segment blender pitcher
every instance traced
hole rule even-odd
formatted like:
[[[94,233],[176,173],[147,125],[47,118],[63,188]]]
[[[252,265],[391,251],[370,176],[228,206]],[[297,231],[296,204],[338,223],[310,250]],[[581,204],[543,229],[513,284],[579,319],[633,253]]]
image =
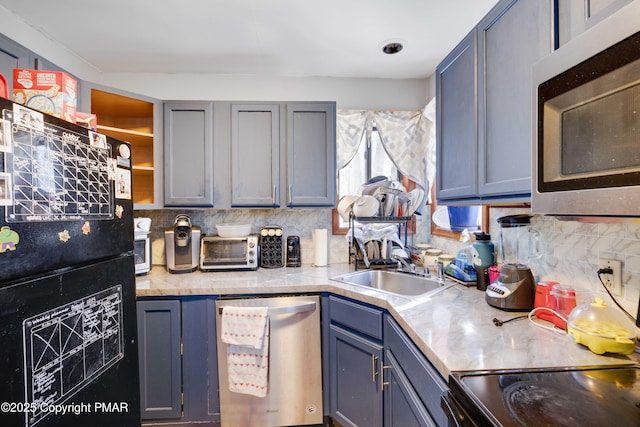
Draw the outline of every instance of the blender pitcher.
[[[539,257],[539,240],[537,231],[530,229],[530,221],[531,215],[514,215],[498,218],[497,222],[500,224],[500,251],[504,265],[517,266],[523,268],[528,268],[526,265],[531,259]]]
[[[530,228],[532,215],[513,215],[502,217],[497,220],[500,225],[500,253],[502,257],[503,264],[500,275],[497,281],[487,287],[486,300],[489,305],[508,311],[527,311],[534,308],[535,290],[535,282],[530,269],[527,264],[531,259],[540,257],[538,233]]]

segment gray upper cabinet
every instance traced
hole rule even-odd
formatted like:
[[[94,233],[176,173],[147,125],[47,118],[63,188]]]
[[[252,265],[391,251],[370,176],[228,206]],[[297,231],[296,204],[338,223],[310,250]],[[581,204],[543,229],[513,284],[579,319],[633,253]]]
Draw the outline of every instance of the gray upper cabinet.
[[[531,184],[532,123],[532,66],[553,49],[552,0],[502,0],[484,17],[478,25],[437,68],[436,93],[438,98],[437,121],[437,200],[444,202],[488,202],[501,200],[526,201],[530,200]]]
[[[231,109],[231,207],[279,207],[280,175],[280,106],[276,104],[232,104]]]
[[[477,51],[477,32],[474,28],[462,41],[439,65],[436,70],[436,117],[437,165],[437,199],[449,199],[473,196],[477,193],[477,155],[478,149],[477,140],[477,69],[476,65]]]
[[[184,206],[213,207],[213,102],[166,102],[164,108],[164,206]]]
[[[9,98],[12,98],[13,80],[13,68],[19,68],[58,71],[68,72],[55,64],[39,56],[33,52],[12,40],[0,34],[0,73],[6,78],[9,88]],[[77,96],[79,104],[81,100],[81,81],[74,76],[77,81],[78,85]],[[78,104],[78,111],[84,111],[80,109]]]
[[[478,192],[481,197],[492,196],[530,197],[531,188],[532,130],[532,69],[533,65],[552,51],[553,43],[551,20],[552,12],[552,2],[548,0],[501,1],[478,25],[478,68],[481,79],[478,92],[479,112],[479,178]]]
[[[231,207],[333,207],[335,203],[335,103],[325,102],[294,103],[235,103],[231,105]]]
[[[335,157],[336,123],[335,103],[291,103],[286,106],[287,114],[287,207],[309,207],[322,206],[331,207],[335,206],[336,188],[336,161]]]
[[[27,49],[15,42],[9,39],[4,36],[0,35],[0,73],[6,78],[9,88],[9,98],[12,97],[13,84],[13,68],[31,68],[32,58],[32,53]]]
[[[577,36],[599,22],[600,22],[624,6],[635,0],[566,0],[557,2],[558,6],[557,16],[558,26],[558,40],[560,46]]]

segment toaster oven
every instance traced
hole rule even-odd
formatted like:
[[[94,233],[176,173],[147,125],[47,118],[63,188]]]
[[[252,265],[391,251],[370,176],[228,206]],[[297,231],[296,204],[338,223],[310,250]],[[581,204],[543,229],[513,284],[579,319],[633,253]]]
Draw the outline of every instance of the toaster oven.
[[[200,262],[200,271],[206,271],[239,270],[256,270],[258,266],[259,255],[258,236],[252,235],[239,237],[206,236],[201,239]]]

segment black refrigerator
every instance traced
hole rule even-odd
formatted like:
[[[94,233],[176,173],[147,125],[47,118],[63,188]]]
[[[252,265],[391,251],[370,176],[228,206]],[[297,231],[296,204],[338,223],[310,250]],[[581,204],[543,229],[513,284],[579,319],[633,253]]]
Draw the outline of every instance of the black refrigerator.
[[[55,426],[140,426],[137,336],[136,332],[133,209],[131,187],[131,146],[125,143],[0,98],[0,426],[50,427]]]

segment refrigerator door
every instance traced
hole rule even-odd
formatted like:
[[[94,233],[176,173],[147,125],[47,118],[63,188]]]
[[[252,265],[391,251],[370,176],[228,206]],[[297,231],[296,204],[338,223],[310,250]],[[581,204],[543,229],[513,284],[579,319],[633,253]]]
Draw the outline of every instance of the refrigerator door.
[[[320,302],[318,296],[282,296],[284,297],[222,300],[216,301],[216,325],[218,336],[218,364],[221,418],[222,426],[244,426],[248,427],[279,426],[297,426],[323,423],[320,321]],[[253,307],[267,307],[270,325],[269,347],[268,390],[266,397],[258,397],[251,395],[232,392],[228,388],[227,344],[221,342],[221,310],[230,306]]]
[[[0,402],[6,402],[0,417],[3,425],[32,427],[73,426],[140,426],[139,384],[136,320],[134,261],[131,254],[60,273],[24,281],[0,289],[0,358],[2,365],[0,372]]]
[[[0,282],[3,286],[10,281],[34,274],[38,274],[108,258],[133,250],[133,206],[131,196],[131,172],[130,145],[9,101],[0,99]]]

